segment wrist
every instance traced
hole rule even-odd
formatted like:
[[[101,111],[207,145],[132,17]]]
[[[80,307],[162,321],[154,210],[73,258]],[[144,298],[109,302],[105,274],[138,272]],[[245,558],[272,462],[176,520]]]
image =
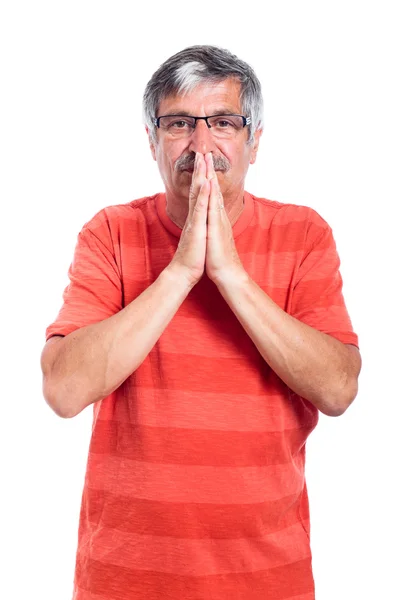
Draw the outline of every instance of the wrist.
[[[183,286],[187,291],[189,293],[199,280],[200,278],[192,276],[187,268],[172,261],[164,270],[165,277],[174,283],[179,286]]]
[[[248,274],[243,267],[237,267],[227,269],[220,273],[212,279],[214,283],[218,288],[231,287],[241,287],[247,284],[250,278]]]

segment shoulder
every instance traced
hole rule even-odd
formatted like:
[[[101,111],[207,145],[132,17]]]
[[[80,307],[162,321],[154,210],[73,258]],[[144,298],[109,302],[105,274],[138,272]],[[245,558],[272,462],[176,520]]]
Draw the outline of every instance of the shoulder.
[[[100,210],[88,221],[82,226],[82,231],[90,231],[95,234],[108,229],[109,231],[114,229],[123,227],[128,221],[130,224],[141,218],[143,212],[154,212],[154,207],[156,195],[133,200],[125,203],[114,205],[110,205]]]
[[[122,244],[127,243],[136,236],[140,235],[140,231],[147,227],[157,218],[156,214],[155,201],[157,195],[140,198],[126,203],[115,205],[110,205],[98,211],[91,219],[84,223],[79,233],[78,238],[90,243],[93,242],[107,248],[113,254],[117,253]]]
[[[253,196],[255,205],[259,207],[260,216],[268,214],[271,226],[276,226],[288,228],[294,233],[304,236],[304,239],[310,240],[317,239],[327,233],[331,232],[330,224],[314,209],[309,206],[300,204],[279,202],[279,201]]]

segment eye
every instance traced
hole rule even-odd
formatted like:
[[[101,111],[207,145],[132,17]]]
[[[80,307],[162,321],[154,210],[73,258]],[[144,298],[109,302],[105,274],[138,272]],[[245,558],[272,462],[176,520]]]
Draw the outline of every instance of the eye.
[[[232,122],[226,119],[220,119],[216,122],[216,126],[220,128],[227,128],[232,127],[234,126]]]
[[[179,121],[176,121],[170,124],[170,127],[181,128],[186,126],[188,124],[184,121],[183,120]]]
[[[179,119],[171,120],[168,124],[168,128],[171,129],[183,129],[191,126],[190,122],[184,119],[180,118]]]
[[[236,115],[217,115],[210,120],[212,125],[215,129],[220,131],[224,130],[226,132],[232,132],[236,131],[240,129],[242,125],[242,119]]]

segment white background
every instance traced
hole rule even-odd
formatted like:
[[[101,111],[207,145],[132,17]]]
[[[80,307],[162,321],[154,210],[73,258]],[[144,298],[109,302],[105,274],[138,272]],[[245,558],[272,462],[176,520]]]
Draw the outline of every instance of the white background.
[[[341,418],[321,417],[319,425],[309,438],[307,475],[310,498],[313,560],[318,600],[398,599],[399,479],[398,301],[399,161],[399,25],[394,2],[288,2],[243,3],[218,6],[216,2],[146,3],[146,12],[130,2],[51,1],[5,2],[0,14],[1,98],[1,164],[2,324],[1,519],[2,571],[0,595],[8,600],[71,600],[80,504],[93,409],[89,408],[73,419],[63,420],[55,415],[42,398],[40,360],[46,329],[59,310],[78,231],[99,209],[162,191],[161,179],[151,157],[141,119],[141,97],[147,81],[162,62],[176,52],[191,44],[215,44],[229,49],[253,66],[261,81],[265,99],[265,129],[256,165],[250,167],[246,190],[266,198],[311,206],[332,225],[341,261],[345,300],[360,342],[363,364],[357,400]]]

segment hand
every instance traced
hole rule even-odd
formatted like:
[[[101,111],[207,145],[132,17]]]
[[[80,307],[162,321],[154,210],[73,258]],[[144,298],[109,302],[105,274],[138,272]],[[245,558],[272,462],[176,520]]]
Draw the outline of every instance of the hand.
[[[211,186],[208,207],[207,244],[206,249],[206,272],[208,277],[217,284],[227,277],[244,272],[244,268],[237,252],[230,221],[225,210],[222,206],[224,202],[213,163],[211,151],[205,155],[206,171],[206,176],[209,181]]]
[[[206,176],[206,165],[202,153],[196,153],[195,163],[189,195],[189,212],[183,229],[180,238],[177,250],[170,264],[171,267],[177,266],[187,276],[190,286],[194,286],[201,278],[204,272],[207,237],[207,214],[210,192],[210,183]]]

